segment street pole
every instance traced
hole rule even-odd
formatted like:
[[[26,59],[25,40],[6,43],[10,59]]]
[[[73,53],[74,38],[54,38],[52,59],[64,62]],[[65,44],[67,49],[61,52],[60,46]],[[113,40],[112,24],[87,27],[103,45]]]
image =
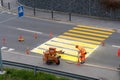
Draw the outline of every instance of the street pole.
[[[3,0],[1,0],[1,5],[3,8]]]
[[[3,69],[2,60],[1,49],[0,50],[0,70],[2,73]]]
[[[54,8],[54,2],[53,4],[54,0],[52,0],[51,3],[51,17],[53,21],[54,15],[53,10],[54,12],[53,6]]]
[[[51,11],[51,16],[53,21],[53,8]]]
[[[35,1],[36,0],[34,0],[33,5],[33,9],[34,17],[36,15],[35,4],[36,6]]]
[[[2,57],[2,52],[0,47],[0,74],[4,74],[5,72],[4,70],[3,72],[3,68]]]
[[[8,8],[10,11],[10,2],[8,2]]]
[[[69,12],[69,21],[71,21],[71,12]]]
[[[71,21],[72,13],[72,4],[74,1],[74,0],[70,2],[69,5],[69,21]]]

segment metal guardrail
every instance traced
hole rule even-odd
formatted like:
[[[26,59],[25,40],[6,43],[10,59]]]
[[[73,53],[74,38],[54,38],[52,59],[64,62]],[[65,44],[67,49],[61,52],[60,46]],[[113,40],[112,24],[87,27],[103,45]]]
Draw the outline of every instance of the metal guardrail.
[[[100,80],[98,79],[97,79],[89,77],[76,74],[65,72],[57,70],[50,69],[42,67],[32,65],[26,64],[15,62],[14,62],[3,60],[3,64],[6,65],[14,66],[19,67],[30,69],[33,69],[34,71],[34,76],[36,73],[36,71],[42,71],[55,74],[64,76],[69,77],[80,80]]]

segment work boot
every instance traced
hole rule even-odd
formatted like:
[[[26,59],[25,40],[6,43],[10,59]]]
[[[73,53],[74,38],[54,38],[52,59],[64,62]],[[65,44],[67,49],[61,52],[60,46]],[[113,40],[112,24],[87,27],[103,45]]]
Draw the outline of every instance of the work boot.
[[[80,62],[79,61],[76,65],[80,66]]]
[[[84,64],[85,62],[86,61],[82,61],[81,64]]]

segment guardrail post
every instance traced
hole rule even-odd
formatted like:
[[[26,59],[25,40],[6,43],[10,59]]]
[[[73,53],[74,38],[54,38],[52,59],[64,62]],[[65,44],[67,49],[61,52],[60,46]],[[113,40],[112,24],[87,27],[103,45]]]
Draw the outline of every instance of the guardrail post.
[[[3,67],[2,56],[1,47],[0,50],[0,74],[4,74],[5,72],[4,70],[3,72]]]
[[[34,66],[34,77],[36,74],[36,66]]]
[[[0,50],[0,70],[2,73],[3,69],[2,58],[1,51],[1,47]]]
[[[35,7],[36,3],[35,5],[35,0],[34,0],[33,5],[33,12],[35,17],[36,13],[36,5]]]

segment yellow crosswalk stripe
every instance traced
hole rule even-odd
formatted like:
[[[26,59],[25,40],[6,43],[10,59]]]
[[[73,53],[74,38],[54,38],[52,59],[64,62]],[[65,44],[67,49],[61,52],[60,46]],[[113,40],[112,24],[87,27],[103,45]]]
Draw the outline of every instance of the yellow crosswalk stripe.
[[[77,50],[75,47],[75,46],[62,43],[58,43],[49,41],[50,42],[45,43],[47,44],[56,46],[66,48],[73,50]],[[93,49],[85,48],[87,52],[91,52],[92,50]]]
[[[96,48],[97,46],[97,45],[86,43],[85,43],[78,41],[68,40],[60,38],[53,38],[52,40],[56,41],[63,42],[70,44],[76,45],[80,45],[84,47],[86,47],[86,46],[90,48]]]
[[[36,48],[34,49],[32,49],[31,52],[42,54],[43,54],[44,50],[43,50]]]
[[[60,55],[62,59],[71,61],[76,62],[77,62],[78,58],[77,56],[75,58],[75,56],[71,56],[66,54],[57,54]],[[38,53],[43,55],[43,52],[46,51],[42,49],[38,49],[43,47],[42,46],[45,46],[43,45],[41,46],[38,47],[40,48],[36,48],[32,50],[31,51],[31,52]],[[86,59],[90,54],[89,52],[86,56]],[[56,50],[62,50],[60,49],[56,48],[58,49]],[[44,48],[45,50],[46,48],[47,47]],[[76,56],[77,54],[77,53],[76,51]]]
[[[51,45],[46,45],[44,44],[49,44],[50,42],[51,41],[47,42],[36,48],[41,49],[39,48],[45,49],[49,49],[49,47],[54,47],[58,50],[62,50],[66,52],[65,53],[76,56],[77,55],[77,51],[79,51],[74,47],[76,46],[72,46],[76,49],[72,50],[71,49],[73,48],[70,49],[58,47],[56,45],[50,46]],[[85,48],[87,52],[91,53],[92,51],[93,53],[93,49],[89,49]],[[98,47],[97,45],[95,48]]]
[[[101,42],[89,40],[78,38],[67,36],[61,35],[57,37],[61,38],[68,39],[80,41],[88,43],[97,44],[101,44]]]
[[[81,30],[88,31],[93,33],[94,32],[102,34],[109,34],[107,35],[113,34],[111,32],[107,32],[103,31],[105,32],[96,30],[87,29],[75,27],[72,29]]]
[[[64,54],[57,54],[60,55],[62,59],[72,61],[76,62],[78,59],[77,57],[72,56]],[[40,53],[38,54],[43,54],[44,50],[40,49],[36,49],[38,48],[31,50],[31,52]]]
[[[70,53],[73,52],[72,54],[76,53],[77,49],[75,48],[75,46],[67,45],[67,44],[61,44],[61,43],[51,42],[51,41],[48,42],[44,44],[48,44],[48,45],[42,45],[42,46],[40,46],[39,48],[44,48],[45,49],[45,48],[48,49],[49,47],[56,47],[58,50],[70,50],[71,51]],[[92,52],[92,49],[89,49],[89,48],[85,48],[87,52]],[[69,48],[67,49],[67,48]],[[68,52],[69,53],[69,52]]]
[[[66,35],[77,37],[89,39],[97,40],[101,41],[105,39],[106,38],[101,38],[89,36],[77,34],[66,32],[63,34]]]
[[[93,36],[95,36],[107,38],[110,37],[106,35],[102,35],[97,33],[93,33],[82,31],[80,31],[72,29],[72,30],[67,31],[73,33],[74,32],[75,33],[88,35]]]
[[[57,38],[53,38],[50,40],[35,48],[30,51],[32,52],[42,54],[43,54],[44,51],[49,49],[49,47],[55,47],[57,51],[60,50],[66,51],[65,52],[65,54],[58,54],[60,55],[62,59],[72,61],[77,62],[78,58],[77,55],[78,57],[78,51],[75,47],[75,45],[80,45],[84,47],[85,47],[86,50],[88,54],[85,56],[87,57],[96,49],[100,46],[97,45],[101,44],[101,40],[102,41],[109,37],[109,35],[111,35],[114,30],[101,28],[90,26],[78,25],[72,29],[67,31],[68,32],[64,32],[61,36],[60,34]]]
[[[99,30],[107,31],[111,32],[115,32],[115,30],[103,28],[98,27],[100,28],[91,26],[80,25],[77,25],[77,27],[88,28]]]
[[[71,61],[76,62],[77,62],[78,58],[76,57],[70,56],[63,54],[58,54],[60,55],[62,59]]]
[[[43,46],[39,46],[38,49],[42,49],[40,48],[45,49],[49,49],[49,47],[55,47],[57,51],[61,50],[65,51],[65,53],[70,55],[77,56],[77,51],[66,49],[53,46],[45,45],[41,45]],[[76,48],[76,50],[77,50],[77,49]]]

